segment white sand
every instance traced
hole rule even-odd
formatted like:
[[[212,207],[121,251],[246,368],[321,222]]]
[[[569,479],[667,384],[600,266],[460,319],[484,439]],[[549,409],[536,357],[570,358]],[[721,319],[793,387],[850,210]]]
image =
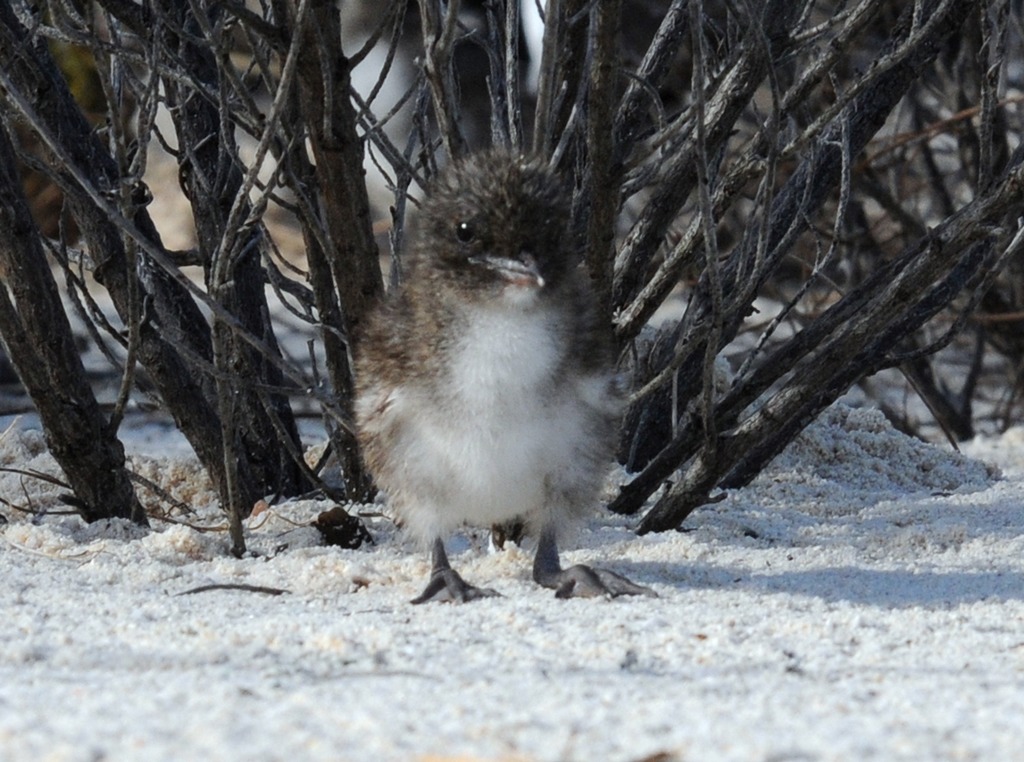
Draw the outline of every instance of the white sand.
[[[454,542],[453,561],[469,580],[500,590],[506,596],[462,606],[407,604],[425,582],[428,560],[380,518],[370,521],[378,546],[354,552],[321,546],[309,523],[327,504],[294,503],[254,518],[248,541],[255,556],[238,561],[228,556],[226,534],[162,524],[146,536],[122,522],[87,527],[72,516],[35,518],[0,505],[9,522],[0,531],[0,760],[701,760],[1020,759],[1024,691],[1024,431],[970,444],[967,452],[1003,470],[895,434],[877,412],[836,408],[825,415],[753,485],[693,514],[687,532],[635,537],[621,518],[602,516],[585,528],[565,560],[602,563],[658,590],[659,599],[560,600],[529,582],[529,553],[517,549],[489,555],[482,534],[468,534]],[[203,522],[216,523],[211,494],[188,461],[164,457],[137,465],[198,509]],[[53,470],[38,434],[11,430],[0,441],[0,466]],[[37,510],[54,508],[56,491],[36,480],[0,473],[0,497]],[[288,589],[278,597],[234,589],[182,594],[199,586],[225,582]],[[159,438],[141,446],[158,453]]]

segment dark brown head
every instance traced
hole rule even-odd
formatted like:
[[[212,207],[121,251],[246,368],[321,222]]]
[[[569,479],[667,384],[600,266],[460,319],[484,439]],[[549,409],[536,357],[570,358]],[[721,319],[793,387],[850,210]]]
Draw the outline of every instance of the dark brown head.
[[[411,276],[435,280],[469,298],[484,300],[511,294],[537,294],[554,291],[577,261],[571,246],[569,202],[562,184],[546,164],[496,149],[479,153],[454,165],[434,184],[421,208],[412,249],[413,259]]]

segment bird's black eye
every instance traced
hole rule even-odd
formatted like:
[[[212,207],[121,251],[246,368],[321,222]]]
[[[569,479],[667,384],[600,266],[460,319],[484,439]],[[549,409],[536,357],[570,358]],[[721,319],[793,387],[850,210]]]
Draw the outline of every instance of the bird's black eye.
[[[462,243],[470,243],[475,237],[475,232],[471,224],[466,222],[461,222],[456,225],[455,231],[457,240]]]

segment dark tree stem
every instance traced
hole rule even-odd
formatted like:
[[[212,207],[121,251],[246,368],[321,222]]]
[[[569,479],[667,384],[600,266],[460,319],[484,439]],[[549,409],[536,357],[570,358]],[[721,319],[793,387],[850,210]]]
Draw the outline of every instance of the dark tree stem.
[[[50,267],[38,237],[33,235],[34,222],[21,189],[12,147],[5,129],[0,128],[0,274],[4,287],[0,289],[0,332],[9,355],[39,414],[49,450],[64,472],[74,494],[74,503],[85,520],[91,522],[108,518],[126,518],[143,525],[149,524],[125,468],[124,448],[102,413],[90,387]]]
[[[302,39],[297,71],[300,113],[307,128],[316,165],[317,197],[321,223],[327,228],[329,250],[325,250],[307,230],[305,237],[317,307],[322,322],[328,370],[333,389],[350,421],[354,386],[350,357],[368,311],[384,293],[377,246],[374,239],[363,171],[364,144],[356,132],[356,115],[350,95],[351,75],[348,61],[340,47],[341,33],[338,11],[334,3],[315,0],[311,5],[309,16],[302,28],[294,28],[295,18],[281,1],[276,5],[293,26],[290,33]],[[361,462],[355,438],[350,430],[336,429],[332,438],[345,475],[347,491],[351,499],[365,499],[373,494],[373,486]]]

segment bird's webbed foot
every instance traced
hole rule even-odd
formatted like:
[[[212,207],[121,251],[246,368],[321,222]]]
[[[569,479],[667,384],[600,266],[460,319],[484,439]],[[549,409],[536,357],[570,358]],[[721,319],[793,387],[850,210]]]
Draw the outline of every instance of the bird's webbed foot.
[[[556,598],[589,597],[616,597],[624,595],[640,595],[657,598],[657,593],[650,588],[635,583],[622,575],[605,569],[580,564],[544,576],[535,580],[541,585],[554,589]]]
[[[449,564],[442,540],[436,540],[432,550],[432,568],[430,580],[422,593],[411,601],[412,604],[420,604],[428,602],[467,602],[483,598],[501,596],[493,589],[476,587],[466,582]]]
[[[450,569],[436,569],[432,572],[430,580],[422,593],[410,602],[414,604],[420,604],[428,602],[468,602],[482,598],[500,596],[498,592],[492,589],[476,587],[464,581],[457,571]]]
[[[637,584],[620,574],[604,569],[580,564],[562,570],[558,557],[558,552],[553,527],[543,529],[538,545],[533,570],[533,578],[539,585],[556,590],[556,598],[589,597],[616,597],[626,595],[641,595],[651,597],[658,597],[653,589]]]

